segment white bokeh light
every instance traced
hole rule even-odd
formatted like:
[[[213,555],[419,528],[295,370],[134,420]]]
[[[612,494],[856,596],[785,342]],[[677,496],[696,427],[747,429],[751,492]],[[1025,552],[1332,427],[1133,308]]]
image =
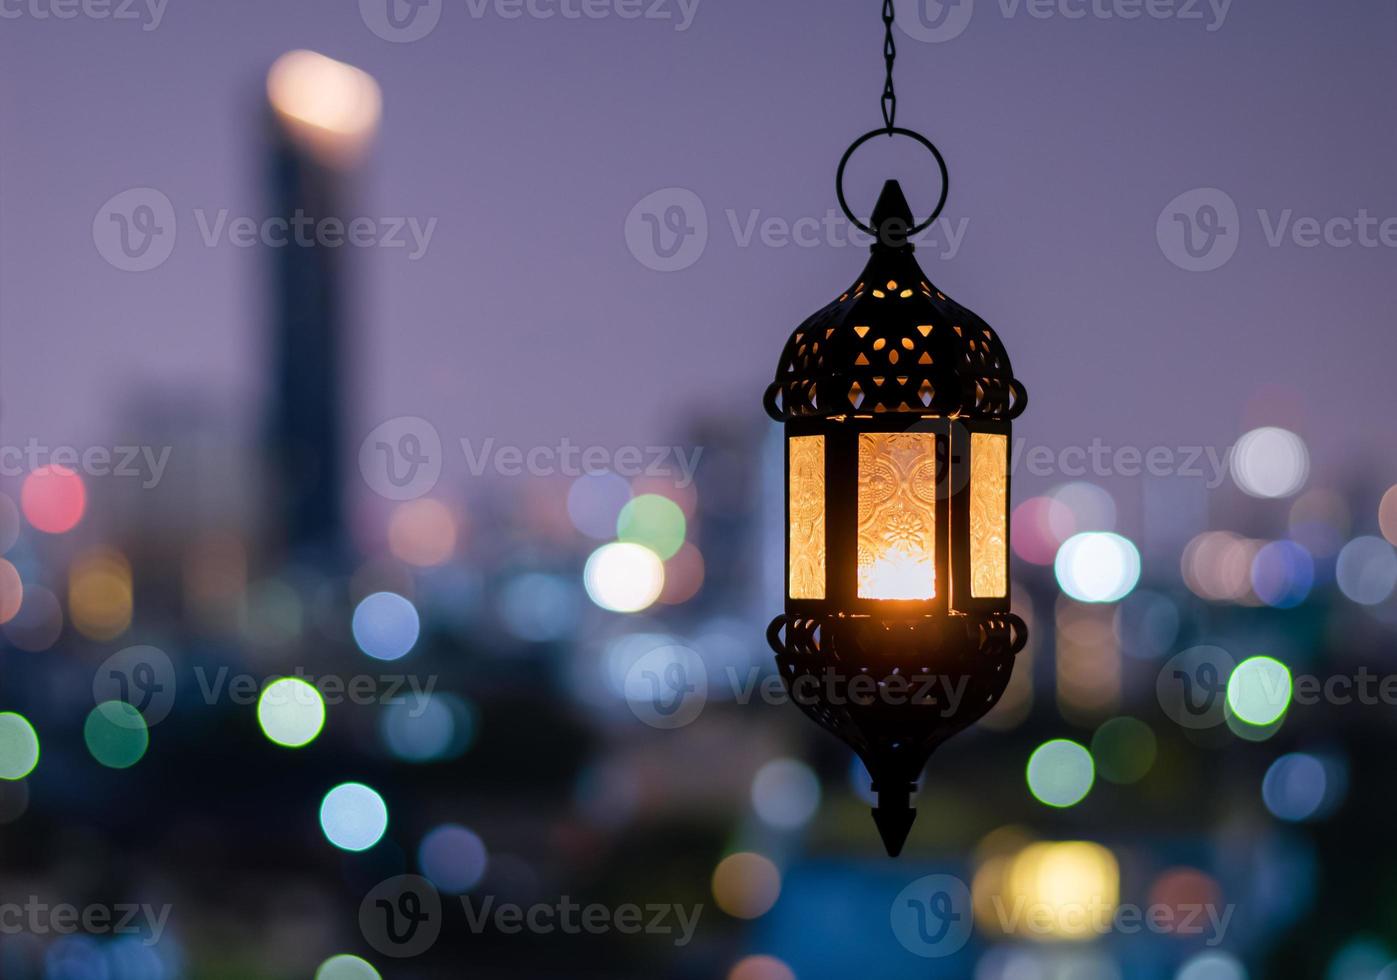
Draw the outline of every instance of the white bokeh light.
[[[1309,455],[1305,444],[1299,436],[1287,430],[1274,427],[1262,427],[1244,434],[1233,448],[1230,458],[1232,476],[1238,487],[1251,496],[1265,498],[1279,498],[1291,496],[1302,488],[1309,474]]]
[[[589,596],[598,606],[611,611],[627,613],[638,612],[650,606],[658,599],[664,584],[664,566],[658,555],[645,546],[629,543],[613,543],[600,547],[589,557],[584,570],[584,585]]]
[[[1061,588],[1072,598],[1082,602],[1107,603],[1121,600],[1134,589],[1140,577],[1141,563],[1138,551],[1128,539],[1112,533],[1090,532],[1076,535],[1066,541],[1059,550],[1055,562],[1055,574]]]

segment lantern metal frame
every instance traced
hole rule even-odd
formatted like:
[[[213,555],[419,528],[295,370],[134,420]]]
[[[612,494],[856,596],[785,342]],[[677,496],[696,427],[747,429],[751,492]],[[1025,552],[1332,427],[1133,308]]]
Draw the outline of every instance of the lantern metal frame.
[[[1008,461],[1013,420],[1023,412],[1028,398],[997,335],[982,319],[938,290],[917,264],[909,235],[933,221],[945,200],[945,161],[926,139],[943,173],[943,194],[932,217],[917,224],[896,181],[887,181],[867,226],[849,213],[842,186],[844,166],[865,135],[843,156],[836,183],[841,206],[855,223],[875,234],[870,259],[855,285],[795,329],[763,401],[769,416],[785,425],[786,609],[767,629],[781,676],[799,705],[812,719],[841,738],[863,758],[879,800],[873,814],[889,854],[899,854],[916,815],[909,802],[928,756],[944,741],[979,719],[999,701],[1009,680],[1014,658],[1027,642],[1025,622],[1009,610],[1008,550],[1011,484]],[[934,590],[929,599],[872,599],[859,595],[859,451],[864,433],[933,433],[935,439]],[[824,590],[822,598],[791,598],[791,439],[815,435],[823,437]],[[978,433],[1003,435],[1003,595],[972,596],[971,538],[972,436]],[[848,688],[862,676],[876,695],[864,701],[829,697],[830,684],[800,685],[809,677],[834,678]],[[916,681],[954,676],[964,696],[952,705]],[[909,695],[904,699],[880,696],[895,689]]]

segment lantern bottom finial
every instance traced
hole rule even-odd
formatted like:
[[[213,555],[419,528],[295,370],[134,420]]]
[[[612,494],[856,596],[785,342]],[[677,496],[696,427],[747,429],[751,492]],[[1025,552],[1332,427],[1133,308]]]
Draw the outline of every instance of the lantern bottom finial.
[[[872,815],[885,848],[890,857],[899,857],[916,819],[917,810],[910,805],[910,786],[900,785],[878,790],[878,806],[872,810]]]

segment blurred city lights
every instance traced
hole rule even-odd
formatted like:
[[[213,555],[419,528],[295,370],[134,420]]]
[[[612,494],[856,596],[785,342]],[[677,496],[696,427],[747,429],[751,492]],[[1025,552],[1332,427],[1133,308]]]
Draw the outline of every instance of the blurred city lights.
[[[368,786],[354,782],[337,785],[326,794],[320,808],[320,823],[327,840],[342,850],[357,852],[373,847],[385,834],[388,822],[388,810],[381,796]]]
[[[1227,682],[1227,704],[1234,716],[1246,724],[1261,727],[1272,725],[1282,718],[1289,706],[1292,695],[1292,676],[1288,667],[1276,659],[1265,656],[1256,656],[1243,661],[1234,669]]]
[[[643,545],[663,559],[672,558],[683,545],[687,529],[686,518],[681,508],[669,498],[656,494],[646,494],[633,498],[624,505],[617,519],[616,536],[620,542]]]
[[[40,753],[40,742],[34,728],[24,716],[14,712],[2,712],[0,716],[0,779],[13,781],[22,779],[30,774],[38,764]]]
[[[774,957],[762,955],[745,957],[735,965],[729,973],[727,980],[796,980],[796,976],[792,969],[782,961]]]
[[[1272,542],[1261,547],[1254,556],[1250,575],[1252,590],[1263,603],[1274,608],[1292,608],[1299,605],[1308,597],[1314,582],[1314,562],[1309,552],[1298,543],[1283,540]]]
[[[1083,602],[1106,603],[1119,601],[1132,591],[1140,578],[1141,565],[1138,551],[1129,540],[1113,533],[1103,532],[1088,532],[1074,535],[1065,542],[1059,550],[1055,562],[1055,574],[1060,587],[1071,597]]]
[[[52,465],[38,468],[27,475],[22,483],[20,505],[26,520],[39,531],[50,534],[61,534],[70,530],[80,522],[86,509],[86,492],[82,479],[77,473],[61,466]]]
[[[123,555],[113,551],[97,550],[83,555],[74,562],[69,573],[68,603],[70,616],[75,628],[87,638],[101,642],[110,641],[121,635],[130,626],[133,606],[133,585],[130,564]]]
[[[793,759],[774,759],[760,768],[754,778],[751,791],[752,802],[758,816],[767,824],[778,829],[796,829],[808,823],[818,810],[821,796],[820,782],[812,769],[803,762]]]
[[[1021,902],[1034,909],[1033,922],[1024,922],[1028,937],[1038,939],[1077,940],[1094,938],[1102,924],[1100,920],[1083,914],[1083,910],[1100,910],[1101,917],[1108,922],[1119,900],[1119,867],[1113,853],[1098,844],[1087,842],[1032,843],[1011,860],[1006,877],[1010,901],[1007,907],[1016,907]]]
[[[581,611],[581,593],[574,581],[552,573],[529,572],[512,577],[502,588],[498,605],[499,614],[509,632],[521,639],[531,642],[547,642],[557,640],[569,634],[575,626]]]
[[[0,625],[7,623],[17,615],[21,608],[23,595],[23,584],[17,569],[8,561],[0,557]]]
[[[1148,897],[1150,907],[1172,910],[1173,914],[1169,920],[1174,932],[1187,922],[1190,909],[1211,908],[1221,908],[1224,903],[1221,889],[1217,881],[1210,876],[1194,868],[1186,867],[1176,867],[1163,872],[1150,887]]]
[[[572,483],[567,496],[567,510],[574,527],[582,534],[598,540],[610,539],[615,535],[621,510],[632,497],[631,485],[623,478],[611,472],[582,475]]]
[[[647,547],[632,543],[612,543],[601,547],[592,553],[585,566],[583,579],[586,590],[592,601],[601,608],[616,612],[633,613],[647,608],[657,600],[664,586],[664,566],[658,555]]]
[[[1397,484],[1385,491],[1379,506],[1379,525],[1384,538],[1391,544],[1397,545]]]
[[[323,698],[314,686],[301,678],[281,678],[266,686],[259,697],[257,711],[259,725],[268,739],[279,745],[290,748],[299,748],[312,742],[320,733],[325,722],[326,710]]]
[[[1049,497],[1062,507],[1071,523],[1062,525],[1062,511],[1053,510],[1049,512],[1049,519],[1057,523],[1060,530],[1071,529],[1064,537],[1083,532],[1107,532],[1115,530],[1117,514],[1116,504],[1108,491],[1094,484],[1079,481],[1062,485],[1049,492]]]
[[[367,655],[379,660],[390,661],[399,659],[411,650],[419,638],[420,624],[418,613],[412,603],[400,595],[390,592],[377,592],[365,597],[355,608],[352,619],[352,632],[357,645]]]
[[[1263,498],[1283,498],[1296,493],[1304,484],[1309,474],[1309,456],[1304,441],[1291,431],[1274,427],[1263,427],[1244,434],[1233,447],[1230,457],[1231,471],[1234,481],[1241,490],[1251,496]]]
[[[488,863],[486,847],[480,837],[461,825],[445,824],[432,829],[420,842],[418,850],[418,862],[423,875],[440,891],[447,894],[462,894],[474,888],[484,877]]]
[[[1325,805],[1334,799],[1341,787],[1330,785],[1330,768],[1318,757],[1305,753],[1290,753],[1275,760],[1266,772],[1262,786],[1263,800],[1268,810],[1279,819],[1291,822],[1301,822],[1325,815],[1328,809]]]
[[[314,980],[382,980],[380,973],[366,961],[357,956],[349,954],[341,954],[329,958],[320,965],[314,976]]]
[[[295,50],[282,55],[270,68],[267,78],[267,94],[270,103],[289,131],[324,161],[333,164],[351,163],[360,155],[377,129],[382,111],[382,96],[378,85],[371,76],[357,68],[308,50]]]
[[[659,599],[662,604],[671,605],[679,605],[692,599],[701,589],[705,575],[705,566],[702,554],[692,543],[686,543],[664,564],[665,583]]]
[[[449,561],[455,551],[457,542],[457,520],[445,504],[431,498],[423,498],[398,504],[390,519],[388,529],[389,548],[393,555],[408,564],[420,567],[434,567]]]
[[[1204,952],[1195,955],[1184,963],[1176,976],[1175,980],[1247,980],[1248,974],[1238,960],[1230,954],[1222,952]]]
[[[1397,554],[1392,545],[1383,538],[1364,536],[1351,541],[1339,552],[1335,573],[1339,588],[1348,599],[1363,605],[1378,605],[1389,597],[1397,584]]]
[[[413,696],[385,706],[380,718],[381,734],[390,752],[398,758],[412,762],[425,762],[446,759],[458,755],[468,747],[474,735],[474,714],[468,705],[452,694],[431,694],[423,696]]]
[[[1208,531],[1198,535],[1186,546],[1181,559],[1181,572],[1186,585],[1197,596],[1212,601],[1225,601],[1253,604],[1252,581],[1252,570],[1256,554],[1261,550],[1262,543],[1225,531]]]
[[[123,701],[108,701],[97,705],[87,716],[84,726],[84,741],[93,758],[102,765],[114,769],[125,769],[134,765],[144,756],[149,744],[148,730],[143,717],[135,707]]]
[[[48,649],[58,640],[63,628],[63,615],[59,600],[50,590],[38,585],[27,584],[22,587],[20,607],[3,627],[6,637],[16,648],[29,652],[41,652]]]
[[[1028,786],[1033,796],[1043,804],[1056,808],[1068,808],[1082,801],[1091,790],[1095,777],[1095,769],[1091,754],[1081,745],[1068,739],[1056,739],[1039,746],[1030,756],[1026,772]]]
[[[1178,605],[1166,595],[1146,590],[1137,590],[1121,602],[1115,611],[1114,629],[1123,653],[1141,659],[1156,659],[1171,651],[1180,632],[1181,617]]]
[[[758,854],[743,851],[724,858],[716,867],[712,880],[712,890],[716,904],[728,915],[741,919],[756,919],[770,911],[780,897],[782,881],[780,872],[771,860]]]
[[[1351,527],[1351,516],[1348,504],[1340,494],[1328,489],[1316,488],[1307,491],[1296,499],[1291,508],[1288,523],[1291,538],[1306,548],[1313,556],[1328,558],[1337,553],[1347,538]]]
[[[1157,740],[1151,728],[1143,722],[1131,717],[1124,716],[1109,720],[1098,728],[1091,741],[1091,750],[1097,773],[1109,782],[1126,785],[1136,783],[1149,772],[1157,757]]]
[[[1050,496],[1028,498],[1014,509],[1010,524],[1012,549],[1017,556],[1028,563],[1039,565],[1052,565],[1060,545],[1076,531],[1073,515],[1067,506]]]

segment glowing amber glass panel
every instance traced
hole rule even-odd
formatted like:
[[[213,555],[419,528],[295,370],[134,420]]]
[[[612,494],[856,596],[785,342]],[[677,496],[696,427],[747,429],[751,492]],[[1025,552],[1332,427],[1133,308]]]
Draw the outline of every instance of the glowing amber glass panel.
[[[936,435],[932,433],[860,433],[858,483],[858,592],[859,598],[917,600],[932,599],[936,593]]]
[[[825,455],[824,436],[792,437],[789,442],[789,596],[794,599],[825,599],[826,540],[825,531]]]
[[[970,532],[971,590],[974,598],[1005,597],[1008,586],[1007,563],[1007,475],[1008,440],[1006,434],[974,433],[971,437],[971,466],[969,528]]]

